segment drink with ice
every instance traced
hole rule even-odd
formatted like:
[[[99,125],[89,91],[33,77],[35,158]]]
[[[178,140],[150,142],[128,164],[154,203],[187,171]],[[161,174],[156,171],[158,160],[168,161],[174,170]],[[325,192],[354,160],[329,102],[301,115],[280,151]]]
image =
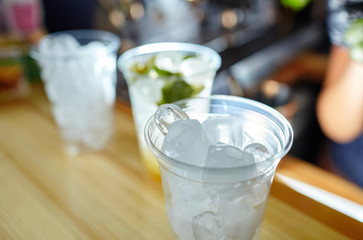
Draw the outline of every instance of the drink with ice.
[[[226,96],[213,96],[209,98],[194,98],[176,102],[177,106],[169,105],[162,105],[151,119],[147,122],[145,130],[145,138],[148,145],[158,160],[165,198],[165,202],[170,224],[177,238],[181,240],[188,239],[213,239],[258,239],[265,206],[276,167],[279,161],[291,147],[293,134],[291,127],[287,120],[272,108],[254,101],[236,97]]]
[[[41,68],[41,77],[45,84],[45,89],[51,104],[54,117],[56,122],[59,127],[67,149],[72,154],[76,154],[82,149],[87,149],[98,150],[102,149],[113,134],[113,109],[115,98],[116,72],[116,53],[120,43],[118,37],[108,32],[92,30],[75,30],[51,34],[43,37],[37,45],[33,47],[31,54],[37,61]]]
[[[194,44],[169,42],[148,44],[137,47],[127,51],[121,56],[118,62],[118,66],[127,82],[140,151],[143,161],[148,171],[154,176],[159,177],[159,170],[156,160],[145,144],[143,133],[144,127],[148,119],[157,109],[159,105],[195,96],[210,96],[212,88],[213,81],[215,74],[221,63],[219,55],[214,51],[206,47]]]

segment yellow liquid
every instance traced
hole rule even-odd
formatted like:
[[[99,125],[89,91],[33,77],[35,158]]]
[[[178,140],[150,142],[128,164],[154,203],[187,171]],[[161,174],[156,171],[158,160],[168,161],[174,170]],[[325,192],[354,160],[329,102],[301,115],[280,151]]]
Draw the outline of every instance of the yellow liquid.
[[[142,147],[140,151],[141,153],[141,155],[142,161],[148,173],[149,174],[155,179],[159,181],[161,180],[159,168],[159,166],[156,158],[150,150],[144,147]]]

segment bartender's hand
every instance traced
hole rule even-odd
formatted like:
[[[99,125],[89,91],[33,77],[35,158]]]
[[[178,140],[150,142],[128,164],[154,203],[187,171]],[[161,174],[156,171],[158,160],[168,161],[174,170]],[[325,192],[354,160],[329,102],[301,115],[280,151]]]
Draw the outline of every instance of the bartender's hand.
[[[362,134],[363,130],[363,62],[353,60],[350,56],[350,51],[348,48],[339,46],[333,46],[329,58],[329,62],[323,86],[318,98],[317,107],[317,116],[321,128],[327,137],[336,142],[343,143],[350,142]]]

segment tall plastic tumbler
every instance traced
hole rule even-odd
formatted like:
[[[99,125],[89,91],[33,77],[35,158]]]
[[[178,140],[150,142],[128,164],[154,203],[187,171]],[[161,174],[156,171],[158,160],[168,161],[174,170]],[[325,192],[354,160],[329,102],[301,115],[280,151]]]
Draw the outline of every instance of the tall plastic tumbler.
[[[276,168],[280,160],[290,150],[293,139],[293,132],[290,124],[282,115],[273,109],[261,103],[252,100],[230,96],[214,96],[207,98],[193,98],[175,102],[191,119],[199,120],[207,133],[219,128],[209,124],[209,128],[204,128],[207,121],[214,123],[214,119],[233,116],[234,124],[223,126],[222,133],[229,132],[238,140],[241,148],[228,147],[231,158],[234,162],[232,166],[226,155],[220,153],[216,155],[210,154],[211,144],[203,164],[193,158],[182,160],[170,157],[165,153],[164,148],[165,131],[161,131],[154,120],[154,116],[149,119],[145,128],[145,138],[148,146],[157,158],[160,169],[166,207],[170,225],[177,239],[181,240],[226,239],[258,239],[261,227],[265,207]],[[227,129],[229,126],[241,126],[237,129]],[[188,145],[192,147],[198,143],[194,142]],[[247,155],[249,162],[244,161]],[[185,135],[187,131],[184,131],[180,134]]]
[[[120,45],[120,39],[115,35],[109,32],[96,30],[72,30],[49,34],[43,37],[38,44],[34,45],[31,51],[31,56],[36,59],[41,69],[41,76],[44,83],[47,96],[50,101],[54,118],[60,130],[67,151],[72,155],[78,154],[80,151],[91,150],[100,150],[105,146],[112,136],[114,131],[113,126],[113,114],[116,91],[117,71],[116,63],[117,59],[117,51]]]
[[[147,147],[145,143],[143,134],[145,125],[149,117],[155,112],[159,105],[191,97],[200,96],[210,96],[215,75],[221,64],[221,59],[217,52],[205,46],[194,44],[178,42],[163,42],[143,45],[129,50],[122,54],[118,61],[118,66],[126,80],[128,87],[140,153],[146,170],[155,178],[160,179],[160,174],[156,159]]]

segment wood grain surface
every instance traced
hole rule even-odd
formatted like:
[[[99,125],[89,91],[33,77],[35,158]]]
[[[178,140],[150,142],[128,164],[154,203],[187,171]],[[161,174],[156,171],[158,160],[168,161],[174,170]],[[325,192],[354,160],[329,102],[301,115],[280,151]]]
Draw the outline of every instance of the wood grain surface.
[[[130,107],[126,103],[118,102],[115,109],[116,115],[116,129],[114,137],[104,150],[97,152],[87,152],[75,157],[71,157],[65,153],[59,133],[51,113],[49,103],[45,95],[41,84],[32,84],[29,97],[13,101],[0,103],[0,239],[28,239],[32,240],[53,239],[127,239],[164,240],[173,238],[168,222],[164,205],[161,185],[146,174],[139,156]],[[267,205],[260,239],[363,239],[362,223],[310,199],[289,188],[276,178]],[[290,176],[294,176],[293,172],[303,171],[299,176],[304,176],[304,165],[301,161],[287,157],[281,171]],[[320,170],[309,165],[313,170],[312,175],[319,176]],[[327,220],[333,217],[335,224]],[[330,175],[324,172],[326,177]]]

